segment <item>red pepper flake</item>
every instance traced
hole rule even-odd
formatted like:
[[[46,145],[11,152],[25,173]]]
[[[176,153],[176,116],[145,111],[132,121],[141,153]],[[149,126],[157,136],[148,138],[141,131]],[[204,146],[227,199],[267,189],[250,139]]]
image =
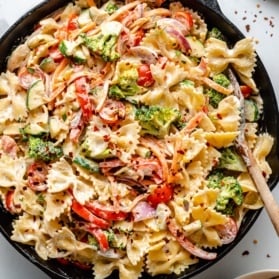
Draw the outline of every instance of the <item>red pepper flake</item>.
[[[186,154],[185,153],[185,151],[181,149],[176,151],[178,152],[177,153],[181,154],[182,155]]]
[[[218,114],[216,115],[218,119],[222,119],[222,115],[220,113],[216,113]]]
[[[110,135],[104,135],[103,138],[105,142],[111,141],[110,140]]]
[[[97,132],[97,131],[101,130],[96,126],[94,126],[93,129],[93,131]]]
[[[258,242],[255,238],[253,241],[253,244],[257,244]]]
[[[270,254],[267,254],[266,257],[269,258],[271,257]]]
[[[249,30],[251,29],[249,24],[247,24],[246,26],[245,24],[246,32],[247,32],[251,31]]]
[[[250,254],[248,250],[244,250],[246,251],[243,251],[242,256],[248,256]]]

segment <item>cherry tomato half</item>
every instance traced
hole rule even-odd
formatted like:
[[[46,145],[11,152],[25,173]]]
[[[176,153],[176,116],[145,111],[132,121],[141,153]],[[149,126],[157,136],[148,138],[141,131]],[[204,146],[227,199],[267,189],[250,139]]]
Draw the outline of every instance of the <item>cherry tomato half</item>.
[[[252,88],[246,85],[241,85],[240,88],[242,94],[244,98],[248,98],[252,93],[253,92]]]
[[[138,69],[138,73],[139,77],[137,82],[139,86],[148,87],[153,85],[155,81],[153,78],[150,68],[151,67],[147,64],[142,64]]]
[[[173,189],[170,185],[166,184],[158,186],[147,198],[147,201],[154,207],[155,207],[160,203],[166,203],[170,201],[172,199],[173,195]]]

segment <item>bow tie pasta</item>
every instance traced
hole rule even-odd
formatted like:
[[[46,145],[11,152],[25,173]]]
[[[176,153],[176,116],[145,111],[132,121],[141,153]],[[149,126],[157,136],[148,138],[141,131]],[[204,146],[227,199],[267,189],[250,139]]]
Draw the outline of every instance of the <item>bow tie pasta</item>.
[[[42,259],[62,259],[69,264],[77,264],[92,271],[92,278],[105,278],[117,270],[120,278],[139,278],[145,273],[154,276],[159,274],[182,273],[201,259],[210,261],[217,257],[215,249],[234,241],[245,212],[262,206],[258,193],[243,161],[236,151],[234,142],[240,131],[240,101],[233,94],[233,86],[227,76],[227,68],[233,68],[246,95],[246,140],[267,180],[272,171],[266,159],[274,140],[266,133],[260,134],[258,123],[262,110],[262,100],[252,75],[257,61],[252,40],[248,38],[238,41],[231,47],[218,30],[207,26],[207,21],[197,13],[177,2],[159,8],[153,1],[131,1],[127,4],[111,1],[98,8],[89,1],[76,1],[50,17],[40,21],[35,31],[11,53],[7,65],[7,71],[0,74],[0,196],[5,209],[14,215],[12,240],[32,246]]]

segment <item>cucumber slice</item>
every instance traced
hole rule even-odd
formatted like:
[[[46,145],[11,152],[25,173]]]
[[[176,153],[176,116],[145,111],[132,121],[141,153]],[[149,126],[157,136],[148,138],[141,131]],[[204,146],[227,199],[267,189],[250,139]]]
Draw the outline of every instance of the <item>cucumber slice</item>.
[[[44,104],[48,102],[45,90],[45,86],[42,80],[40,79],[34,82],[28,90],[27,93],[26,105],[28,110],[33,110],[39,107]]]
[[[56,64],[52,58],[50,57],[46,57],[48,58],[43,59],[40,64],[39,66],[43,71],[47,73],[51,73],[55,70],[57,65]]]
[[[64,56],[71,59],[74,63],[81,64],[86,62],[87,58],[82,49],[79,45],[80,45],[81,41],[78,40],[73,42],[65,40],[64,40],[60,43],[59,48],[59,49]]]
[[[25,134],[27,134],[37,136],[47,133],[48,133],[48,128],[45,128],[41,126],[36,123],[31,123],[27,125],[23,130]]]
[[[81,156],[78,156],[73,159],[73,163],[74,163],[79,166],[89,171],[90,172],[95,173],[99,173],[99,167],[98,163],[95,162],[91,160],[85,158]]]
[[[78,49],[74,50],[73,57],[73,61],[78,64],[82,64],[86,62],[86,57],[84,53],[81,48],[76,48]]]
[[[91,21],[92,23],[92,20],[90,14],[89,9],[87,9],[83,11],[82,12],[79,16],[77,20],[79,27],[81,28],[90,23]]]
[[[258,107],[255,101],[250,99],[246,99],[245,98],[244,103],[245,119],[250,122],[254,122],[259,120],[260,115]]]
[[[67,57],[72,56],[75,48],[76,48],[77,44],[76,42],[72,41],[63,40],[59,45],[59,49],[62,54]]]
[[[201,57],[205,55],[205,50],[204,46],[201,41],[192,36],[187,36],[186,38],[189,44],[190,44],[191,50],[191,56],[197,57]]]

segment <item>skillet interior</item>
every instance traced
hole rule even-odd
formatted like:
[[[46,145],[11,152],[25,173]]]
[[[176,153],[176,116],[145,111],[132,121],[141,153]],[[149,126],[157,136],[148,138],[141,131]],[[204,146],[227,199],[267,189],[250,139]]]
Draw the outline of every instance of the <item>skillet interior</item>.
[[[265,105],[262,118],[260,122],[260,131],[267,131],[270,135],[274,137],[274,145],[268,159],[270,165],[273,171],[269,181],[269,186],[272,190],[276,185],[279,179],[279,147],[278,142],[279,134],[278,109],[273,88],[267,73],[259,57],[257,61],[257,67],[254,76],[261,93]],[[5,71],[7,57],[9,56],[13,48],[21,42],[27,35],[31,33],[36,23],[70,1],[64,0],[50,0],[39,5],[19,19],[1,38],[0,51],[0,72]],[[194,1],[190,0],[182,0],[181,2],[195,10],[200,12],[205,18],[209,26],[215,26],[219,28],[227,38],[229,38],[232,45],[238,40],[244,37],[242,33],[224,16],[220,10],[216,0],[209,1],[205,0]],[[10,243],[29,260],[53,278],[78,278],[83,279],[92,277],[91,271],[87,272],[74,267],[58,265],[56,261],[44,261],[39,258],[32,247],[13,242]],[[251,227],[256,220],[261,210],[248,212],[244,219],[239,231],[238,235],[234,242],[217,250],[218,256],[216,260],[211,262],[201,260],[198,264],[191,266],[185,273],[178,276],[172,275],[155,277],[159,279],[167,278],[166,279],[188,278],[193,276],[208,268],[219,260],[225,255],[241,240]],[[0,203],[0,214],[1,218],[0,229],[4,236],[9,240],[12,228],[11,224],[13,216],[5,211]],[[110,278],[118,278],[117,274],[113,274]],[[143,278],[150,278],[146,274]]]

